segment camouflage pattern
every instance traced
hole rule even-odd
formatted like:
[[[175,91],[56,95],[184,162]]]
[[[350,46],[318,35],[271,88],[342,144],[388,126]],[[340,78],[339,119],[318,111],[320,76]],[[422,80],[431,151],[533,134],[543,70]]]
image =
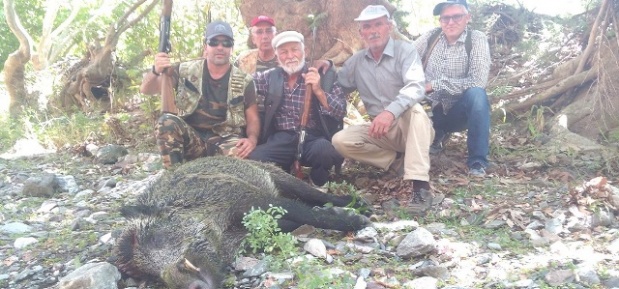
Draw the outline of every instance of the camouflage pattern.
[[[244,72],[252,75],[256,72],[264,71],[279,65],[276,56],[271,60],[267,61],[263,61],[259,59],[258,53],[259,53],[258,49],[252,49],[241,53],[235,62],[235,65]],[[264,105],[264,95],[256,95],[256,99],[258,106],[258,111],[263,114],[265,110]]]
[[[181,118],[175,115],[166,113],[161,116],[156,126],[156,132],[157,144],[161,154],[163,165],[167,169],[182,164],[183,162],[193,160],[202,157],[219,155],[230,156],[236,156],[236,145],[240,138],[236,135],[230,135],[225,138],[212,133],[208,134],[200,133],[190,126]]]
[[[244,111],[245,113],[244,98],[245,89],[254,79],[233,65],[228,86],[228,98],[227,102],[228,108],[225,121],[213,126],[213,131],[223,137],[227,137],[234,134],[241,135],[241,127],[246,126]],[[178,109],[178,115],[182,118],[193,114],[196,109],[203,94],[203,72],[205,61],[201,59],[180,63],[178,68],[179,74],[179,78],[175,102]]]

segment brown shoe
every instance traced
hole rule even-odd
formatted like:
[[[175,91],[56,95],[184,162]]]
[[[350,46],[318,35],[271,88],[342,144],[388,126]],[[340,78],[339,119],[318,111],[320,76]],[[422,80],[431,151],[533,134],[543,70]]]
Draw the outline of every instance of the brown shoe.
[[[426,214],[432,207],[441,203],[444,199],[444,195],[439,193],[436,194],[425,188],[422,188],[418,190],[413,189],[412,193],[412,197],[409,202],[409,206],[408,211],[413,214],[422,216]]]

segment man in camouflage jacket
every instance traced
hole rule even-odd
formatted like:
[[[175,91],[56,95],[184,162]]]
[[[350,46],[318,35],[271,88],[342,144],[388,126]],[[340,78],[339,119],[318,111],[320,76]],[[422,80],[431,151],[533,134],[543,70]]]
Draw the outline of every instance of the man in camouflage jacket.
[[[227,155],[245,158],[253,151],[258,141],[260,127],[255,90],[252,77],[230,64],[230,56],[234,42],[232,30],[228,23],[221,21],[213,21],[206,28],[203,58],[179,63],[172,64],[168,54],[164,52],[156,53],[152,71],[145,75],[140,89],[143,94],[156,94],[162,91],[160,79],[171,76],[174,89],[174,111],[164,111],[157,124],[156,131],[157,144],[160,150],[164,167],[169,168],[183,162],[206,156],[219,155]]]

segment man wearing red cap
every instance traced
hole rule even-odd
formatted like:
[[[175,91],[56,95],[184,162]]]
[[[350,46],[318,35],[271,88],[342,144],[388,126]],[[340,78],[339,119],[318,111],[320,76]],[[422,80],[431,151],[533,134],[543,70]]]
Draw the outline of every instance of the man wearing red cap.
[[[235,63],[244,73],[252,74],[258,71],[263,71],[277,66],[278,64],[271,42],[276,33],[275,21],[270,17],[264,15],[260,15],[252,19],[250,29],[250,35],[248,41],[248,45],[251,49],[240,54]]]

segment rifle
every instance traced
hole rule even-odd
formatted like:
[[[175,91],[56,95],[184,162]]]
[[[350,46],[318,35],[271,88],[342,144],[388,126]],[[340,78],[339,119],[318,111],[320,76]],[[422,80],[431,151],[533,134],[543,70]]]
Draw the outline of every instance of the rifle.
[[[169,53],[171,50],[170,37],[171,19],[171,15],[173,0],[162,0],[163,5],[160,22],[159,52]],[[161,96],[161,111],[164,113],[168,113],[177,114],[178,111],[174,101],[173,78],[166,73],[162,73],[160,78]]]
[[[303,111],[301,117],[300,124],[299,139],[297,147],[297,152],[292,167],[292,172],[297,178],[302,179],[304,175],[301,169],[300,162],[302,155],[303,148],[306,136],[306,128],[309,118],[310,113],[313,90],[311,84],[306,84],[306,88],[304,98]],[[309,63],[311,64],[313,60],[312,57],[315,45],[316,29],[316,25],[312,29],[312,47],[310,53],[310,58]]]

